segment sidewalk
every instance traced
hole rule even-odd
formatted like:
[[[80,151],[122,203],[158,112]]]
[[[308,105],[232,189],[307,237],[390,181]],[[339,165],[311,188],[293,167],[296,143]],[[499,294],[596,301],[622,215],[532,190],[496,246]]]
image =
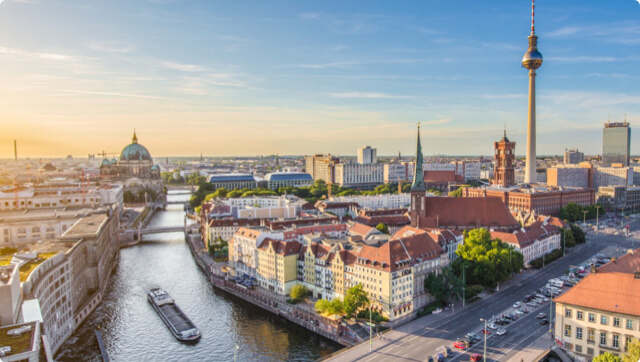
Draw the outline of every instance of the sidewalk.
[[[523,361],[528,362],[533,361],[537,361],[544,355],[549,352],[550,348],[553,346],[553,342],[549,333],[545,333],[530,345],[517,353],[508,360],[513,361]]]

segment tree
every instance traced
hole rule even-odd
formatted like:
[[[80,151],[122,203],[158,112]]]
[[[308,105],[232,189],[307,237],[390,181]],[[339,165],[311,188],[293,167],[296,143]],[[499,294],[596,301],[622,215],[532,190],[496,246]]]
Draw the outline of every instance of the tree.
[[[605,352],[605,353],[599,355],[593,358],[592,362],[622,362],[621,358],[609,352]]]
[[[565,219],[571,222],[574,222],[583,218],[582,207],[576,203],[570,202],[565,207],[561,208],[559,215],[560,219]]]
[[[344,312],[347,318],[351,318],[356,311],[365,306],[369,304],[369,300],[367,294],[364,290],[362,284],[358,284],[350,288],[349,288],[345,294],[344,303]]]
[[[425,289],[439,302],[446,304],[452,301],[457,300],[462,296],[463,284],[462,279],[456,276],[452,268],[448,266],[443,268],[439,274],[434,273],[430,273],[425,280]]]
[[[344,305],[341,299],[335,298],[330,302],[326,310],[326,313],[330,315],[342,315],[344,311]]]
[[[564,246],[565,248],[565,243],[566,243],[566,247],[569,248],[574,247],[576,244],[575,239],[573,233],[570,228],[564,229],[566,228],[559,228],[559,230],[561,234],[561,250]],[[566,242],[565,241],[566,238]]]
[[[572,232],[575,243],[578,244],[585,243],[586,241],[586,236],[583,230],[578,226],[574,224],[570,224],[570,228]]]
[[[309,290],[304,286],[299,284],[295,284],[291,289],[289,294],[291,299],[298,301],[303,300],[305,299],[309,292]]]
[[[640,340],[633,338],[628,346],[627,344],[627,353],[623,356],[622,361],[625,362],[635,362],[640,361]]]
[[[316,301],[315,306],[316,311],[320,313],[325,313],[329,308],[330,303],[328,300],[324,299],[320,299]]]
[[[390,233],[388,228],[385,224],[381,223],[379,223],[376,227],[376,229],[385,234],[389,235]]]

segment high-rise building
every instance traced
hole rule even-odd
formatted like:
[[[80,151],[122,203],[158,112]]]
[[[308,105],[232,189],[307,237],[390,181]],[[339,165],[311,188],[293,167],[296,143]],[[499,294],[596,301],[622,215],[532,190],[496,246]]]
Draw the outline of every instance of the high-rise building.
[[[345,187],[374,188],[374,187],[383,183],[384,169],[384,164],[358,164],[350,163],[348,164],[335,164],[334,181],[335,183]]]
[[[340,162],[339,158],[334,157],[330,154],[326,156],[321,154],[317,154],[310,156],[305,156],[305,171],[312,176],[314,180],[323,180],[327,183],[334,183],[334,166]]]
[[[564,164],[579,164],[579,163],[584,161],[584,155],[583,153],[578,151],[578,149],[565,149],[564,156]]]
[[[529,42],[529,47],[522,60],[523,67],[529,70],[529,87],[528,110],[528,118],[527,141],[526,156],[525,177],[524,182],[529,184],[536,183],[536,122],[535,99],[535,84],[536,70],[542,65],[543,59],[542,55],[537,48],[537,36],[535,35],[534,18],[534,4],[532,0],[532,10],[531,33],[528,38]]]
[[[494,169],[494,179],[492,183],[504,187],[508,187],[515,184],[515,174],[514,170],[515,156],[515,147],[516,143],[509,141],[506,135],[506,129],[503,138],[498,142],[494,142],[495,156],[496,161]]]
[[[360,164],[366,164],[377,163],[377,150],[367,145],[358,149],[357,154],[357,162]]]
[[[613,123],[609,122],[605,123],[603,131],[603,165],[610,165],[614,163],[622,164],[624,166],[629,166],[630,156],[630,150],[631,130],[626,120],[623,122]]]

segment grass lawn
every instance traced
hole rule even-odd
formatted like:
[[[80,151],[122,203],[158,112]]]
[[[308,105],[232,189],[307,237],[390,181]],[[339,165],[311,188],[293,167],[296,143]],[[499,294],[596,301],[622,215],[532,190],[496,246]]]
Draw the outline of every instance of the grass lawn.
[[[8,335],[7,332],[12,329],[14,329],[17,327],[5,328],[0,328],[0,346],[11,346],[11,351],[7,357],[12,355],[22,353],[31,350],[31,342],[34,329],[35,328],[34,323],[31,323],[33,329],[29,332],[24,333],[18,337]]]
[[[20,280],[21,282],[25,281],[33,270],[39,265],[46,260],[57,254],[58,253],[39,253],[36,259],[28,262],[20,267]]]

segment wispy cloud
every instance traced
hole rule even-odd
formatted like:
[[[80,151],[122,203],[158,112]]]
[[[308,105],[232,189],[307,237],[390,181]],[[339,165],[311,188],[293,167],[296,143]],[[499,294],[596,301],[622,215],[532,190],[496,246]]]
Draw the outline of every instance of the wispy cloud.
[[[119,53],[125,53],[134,51],[137,48],[132,44],[115,41],[108,41],[106,42],[92,42],[88,47],[93,50],[104,52]]]
[[[350,69],[362,63],[358,61],[343,61],[341,62],[322,63],[316,64],[298,64],[294,65],[295,67],[302,68],[316,69],[337,68]]]
[[[365,34],[378,32],[384,29],[396,20],[395,18],[387,15],[373,14],[353,14],[341,15],[313,12],[298,13],[298,18],[303,21],[317,21],[324,25],[329,31],[340,34]]]
[[[199,72],[204,70],[204,68],[198,65],[181,63],[169,62],[165,62],[164,61],[163,66],[169,69],[181,71],[186,72]]]
[[[400,95],[395,95],[386,93],[372,92],[348,92],[346,93],[331,93],[330,96],[338,98],[349,98],[372,99],[412,99],[416,97],[412,96]]]
[[[432,120],[420,122],[421,125],[432,125],[443,124],[448,123],[452,121],[451,119],[445,118],[446,119]]]
[[[571,25],[562,27],[547,34],[549,37],[571,37],[587,39],[591,41],[595,39],[605,42],[631,45],[636,44],[640,44],[640,22],[636,20],[630,20],[611,23],[596,24],[585,26],[577,26]]]
[[[581,62],[579,63],[590,62],[598,62],[596,63],[605,62],[609,62],[630,61],[635,59],[633,58],[621,58],[609,56],[567,56],[563,57],[549,57],[545,59],[558,62],[569,63],[574,63]]]
[[[51,60],[55,61],[70,62],[80,62],[81,58],[77,56],[73,55],[57,53],[36,52],[32,52],[20,49],[3,47],[0,47],[0,54],[2,54],[24,58],[33,59]]]
[[[62,96],[85,95],[112,96],[115,97],[138,98],[152,99],[167,100],[178,100],[175,98],[157,96],[153,96],[136,94],[134,94],[111,92],[89,91],[81,90],[58,90],[65,93],[52,95],[50,96]]]
[[[522,94],[485,94],[480,96],[480,98],[484,99],[495,100],[503,100],[518,99],[522,99],[526,98],[526,95]]]

